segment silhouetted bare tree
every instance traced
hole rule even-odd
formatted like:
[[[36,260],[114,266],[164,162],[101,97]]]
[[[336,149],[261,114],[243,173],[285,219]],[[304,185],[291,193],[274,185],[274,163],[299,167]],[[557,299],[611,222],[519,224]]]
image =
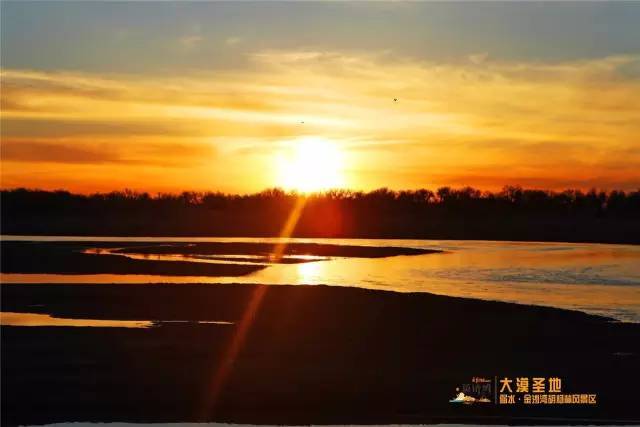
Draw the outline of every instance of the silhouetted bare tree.
[[[434,192],[427,189],[395,191],[383,188],[368,192],[339,190],[303,195],[275,188],[252,194],[227,194],[219,192],[183,192],[179,194],[160,193],[156,195],[128,190],[88,195],[73,194],[67,191],[48,191],[23,189],[2,190],[2,233],[7,234],[155,235],[195,235],[268,236],[277,235],[299,197],[305,198],[305,206],[295,231],[296,236],[339,237],[439,238],[591,241],[614,242],[640,242],[640,191],[591,191],[569,190],[558,192],[508,186],[499,192],[485,192],[469,187],[458,189],[443,187]]]

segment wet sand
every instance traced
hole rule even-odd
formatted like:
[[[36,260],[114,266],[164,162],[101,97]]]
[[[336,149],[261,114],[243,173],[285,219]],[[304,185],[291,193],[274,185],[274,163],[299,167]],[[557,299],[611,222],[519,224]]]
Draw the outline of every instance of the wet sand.
[[[61,274],[138,274],[142,275],[236,277],[246,275],[265,268],[264,264],[209,263],[184,260],[132,259],[124,254],[136,254],[147,256],[167,254],[190,255],[197,259],[204,255],[259,255],[269,262],[307,262],[316,260],[303,258],[295,259],[274,260],[269,257],[277,249],[273,244],[259,243],[170,243],[90,242],[33,242],[1,241],[2,273]],[[440,251],[405,248],[296,243],[287,245],[284,249],[284,255],[309,255],[327,257],[352,257],[375,258],[402,255],[412,255],[434,253]],[[86,250],[103,249],[106,253],[85,253]],[[113,254],[118,252],[124,255]]]
[[[55,317],[124,320],[224,320],[234,325],[169,323],[147,329],[2,326],[2,422],[8,425],[77,421],[182,422],[211,421],[256,424],[359,424],[460,422],[490,424],[550,424],[636,422],[640,421],[636,395],[640,373],[640,325],[609,322],[606,318],[563,310],[422,294],[400,293],[322,286],[206,285],[2,285],[2,311],[44,313]],[[550,406],[454,405],[448,403],[461,383],[468,383],[472,377],[561,376],[565,393],[597,393],[599,404]],[[246,340],[237,340],[244,329]]]
[[[166,245],[168,244],[147,245],[143,247],[129,247],[115,251],[122,253],[160,254],[174,253],[187,254],[224,254],[257,255],[265,256],[273,253],[276,245],[269,243],[247,242],[199,242],[193,243]],[[285,254],[294,255],[311,255],[333,257],[377,258],[402,255],[416,255],[440,252],[436,250],[430,250],[402,247],[376,246],[363,246],[331,244],[305,243],[288,243],[283,248]]]

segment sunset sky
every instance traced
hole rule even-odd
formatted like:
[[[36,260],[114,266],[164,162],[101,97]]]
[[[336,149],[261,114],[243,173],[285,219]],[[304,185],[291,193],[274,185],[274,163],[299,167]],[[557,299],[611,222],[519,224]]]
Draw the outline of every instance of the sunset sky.
[[[1,2],[2,129],[2,188],[33,187],[87,192],[132,189],[149,191],[218,190],[229,192],[252,192],[275,186],[306,190],[331,186],[367,190],[385,186],[395,189],[469,185],[494,191],[508,184],[555,189],[571,188],[638,189],[640,183],[640,2],[530,3],[342,3],[100,2]]]

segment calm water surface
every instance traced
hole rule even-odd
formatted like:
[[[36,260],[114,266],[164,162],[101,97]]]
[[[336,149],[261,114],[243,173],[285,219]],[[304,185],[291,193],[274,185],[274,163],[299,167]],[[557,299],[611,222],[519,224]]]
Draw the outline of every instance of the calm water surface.
[[[241,277],[225,277],[118,275],[1,274],[3,283],[230,283],[244,283],[352,286],[406,292],[429,292],[446,295],[551,306],[605,315],[623,321],[640,322],[640,247],[631,245],[474,241],[369,239],[285,239],[290,242],[306,242],[357,245],[409,247],[444,250],[445,253],[372,259],[340,258],[297,264],[275,264],[255,273]],[[136,238],[6,236],[2,240],[61,241],[193,242],[277,242],[283,239],[270,238]],[[192,261],[199,262],[198,258],[188,258]]]
[[[38,327],[42,326],[51,327],[85,327],[136,328],[148,328],[165,324],[181,323],[192,324],[205,324],[228,325],[233,325],[233,323],[226,321],[204,321],[162,320],[121,320],[64,318],[52,316],[48,314],[13,312],[0,312],[0,324],[8,326]]]

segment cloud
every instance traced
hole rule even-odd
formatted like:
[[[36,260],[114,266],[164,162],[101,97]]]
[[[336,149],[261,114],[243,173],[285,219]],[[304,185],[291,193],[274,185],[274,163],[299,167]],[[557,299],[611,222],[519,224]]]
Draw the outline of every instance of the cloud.
[[[477,53],[469,55],[469,61],[473,63],[474,64],[479,65],[486,61],[489,57],[489,55],[486,51],[481,53]]]
[[[114,153],[88,148],[50,143],[22,141],[22,142],[13,141],[3,142],[2,149],[2,161],[30,162],[71,163],[87,163],[89,164],[122,161]]]
[[[178,39],[180,46],[186,50],[192,50],[194,49],[202,43],[204,39],[202,36],[198,35],[188,35],[182,37]]]
[[[69,158],[90,162],[93,155],[79,149],[90,138],[114,141],[129,136],[137,138],[131,149],[137,159],[179,156],[180,149],[153,154],[136,148],[160,140],[216,145],[217,158],[239,170],[270,166],[260,162],[277,149],[276,143],[310,135],[333,140],[347,152],[354,185],[369,188],[382,185],[395,187],[427,185],[431,182],[455,183],[474,178],[479,185],[501,187],[500,177],[554,185],[562,180],[609,183],[638,183],[640,172],[612,167],[638,157],[630,155],[638,146],[640,131],[640,81],[634,74],[640,55],[619,55],[587,60],[556,62],[527,62],[501,61],[480,51],[457,63],[431,62],[393,56],[389,53],[338,52],[313,49],[307,50],[266,50],[249,54],[250,65],[244,69],[180,75],[98,75],[82,73],[17,70],[2,70],[2,137],[45,142],[54,138],[66,138],[65,147],[81,150],[68,152]],[[110,161],[130,160],[135,157],[116,149]]]
[[[225,39],[225,45],[230,46],[234,46],[239,44],[243,41],[242,40],[240,37],[236,37],[232,36]]]
[[[85,142],[81,144],[74,140],[50,141],[10,140],[2,142],[2,162],[34,163],[85,164],[91,165],[112,163],[116,164],[176,166],[181,165],[192,165],[200,159],[215,157],[215,151],[211,145],[180,143],[152,143],[138,142],[132,146],[128,144],[116,144],[112,142],[92,143]]]

